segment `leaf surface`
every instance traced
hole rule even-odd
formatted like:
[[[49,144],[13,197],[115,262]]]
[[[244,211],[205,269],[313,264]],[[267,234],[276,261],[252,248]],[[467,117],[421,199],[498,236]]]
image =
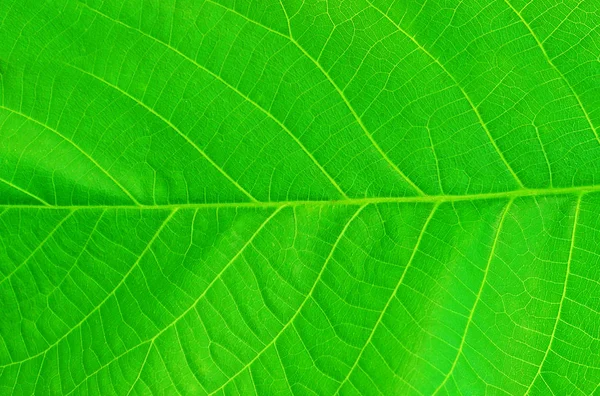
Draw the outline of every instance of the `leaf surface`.
[[[305,0],[0,1],[0,394],[98,394],[387,395],[436,394],[597,395],[600,379],[600,109],[600,11],[598,1],[518,0],[478,1]]]

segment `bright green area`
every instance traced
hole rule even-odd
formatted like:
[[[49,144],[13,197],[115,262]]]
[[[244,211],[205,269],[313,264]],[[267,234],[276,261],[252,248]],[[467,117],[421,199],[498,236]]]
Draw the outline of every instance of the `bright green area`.
[[[600,395],[600,51],[600,2],[593,0],[46,0],[0,0],[0,394],[279,395],[497,395]]]

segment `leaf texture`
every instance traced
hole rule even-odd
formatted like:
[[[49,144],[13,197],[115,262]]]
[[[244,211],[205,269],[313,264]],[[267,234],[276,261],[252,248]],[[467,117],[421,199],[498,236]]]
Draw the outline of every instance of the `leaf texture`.
[[[600,31],[600,3],[594,0],[418,0],[48,0],[0,1],[0,394],[37,395],[205,395],[485,395],[600,395]]]

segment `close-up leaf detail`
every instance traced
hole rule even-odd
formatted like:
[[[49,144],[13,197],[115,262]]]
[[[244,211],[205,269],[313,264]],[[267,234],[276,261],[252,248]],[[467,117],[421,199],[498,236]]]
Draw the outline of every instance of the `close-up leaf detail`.
[[[0,0],[0,395],[600,395],[600,0]]]

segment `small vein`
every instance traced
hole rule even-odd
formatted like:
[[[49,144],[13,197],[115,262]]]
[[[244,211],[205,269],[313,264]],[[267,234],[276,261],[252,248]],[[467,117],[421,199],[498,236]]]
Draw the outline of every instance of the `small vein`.
[[[339,244],[349,227],[367,205],[365,204],[360,207],[348,220],[335,241],[325,261],[310,290],[294,314],[290,319],[268,344],[263,349],[257,353],[255,357],[233,375],[217,389],[210,393],[210,395],[214,395],[224,388],[240,374],[250,367],[257,360],[262,356],[265,351],[275,344],[278,339],[300,314],[305,305],[311,297],[322,276]]]
[[[493,147],[503,163],[521,189],[525,188],[524,184],[509,163],[500,149],[483,119],[477,107],[467,93],[454,77],[440,61],[436,58],[412,36],[380,9],[370,2],[370,0],[366,0],[369,5],[377,11],[398,29],[402,33],[408,38],[435,63],[439,66],[452,81],[456,87],[460,90],[470,106],[484,130]]]
[[[279,0],[281,7],[286,19],[288,31],[288,35],[291,36],[292,34],[291,24],[291,20],[283,3],[282,0]]]
[[[286,132],[327,178],[340,194],[343,197],[347,199],[348,197],[345,192],[334,179],[325,169],[321,164],[299,139],[284,123],[277,118],[269,111],[256,102],[248,96],[243,93],[237,88],[226,81],[219,75],[211,71],[169,44],[159,40],[152,36],[138,29],[128,25],[84,4],[81,4],[91,11],[111,21],[127,28],[133,30],[146,37],[164,46],[177,54],[224,85],[264,114],[278,125],[282,129]]]
[[[0,366],[0,368],[6,367],[32,360],[33,359],[44,354],[52,348],[61,342],[80,326],[106,303],[110,297],[114,295],[117,290],[122,286],[146,254],[169,222],[178,211],[178,209],[173,209],[157,229],[154,234],[131,267],[122,277],[122,279],[102,301],[98,303],[98,305],[84,317],[67,332],[44,350],[35,355],[26,358],[19,361],[15,361],[10,364],[4,366]]]
[[[216,169],[238,189],[253,202],[257,202],[259,201],[255,198],[227,173],[217,164],[198,146],[186,135],[179,130],[173,123],[149,106],[116,85],[115,85],[96,75],[71,64],[66,64],[70,67],[101,82],[114,89],[138,104],[161,120],[182,137],[194,148]]]
[[[222,276],[227,270],[247,248],[251,245],[254,240],[264,228],[285,206],[277,209],[267,217],[253,233],[248,240],[228,262],[223,268],[205,288],[203,292],[197,297],[193,303],[168,325],[155,334],[152,338],[137,345],[134,348],[138,347],[149,342],[152,344],[164,333],[174,325],[178,323],[182,318],[196,307],[199,301],[203,299],[212,287]],[[86,379],[94,375],[103,368],[107,366],[122,356],[121,354],[98,369],[86,377]],[[177,331],[176,326],[174,331]]]
[[[570,17],[575,11],[579,9],[579,6],[586,0],[580,0],[578,4],[574,7],[569,12],[561,21],[547,36],[544,40],[541,41],[542,45],[544,43],[553,36],[556,31],[567,21],[568,21]],[[521,12],[523,12],[527,6],[527,4],[525,7],[521,9]]]
[[[141,205],[131,193],[122,185],[105,169],[92,157],[71,140],[62,134],[57,130],[25,114],[10,108],[0,105],[0,108],[13,113],[39,125],[52,132],[70,144],[82,154],[98,168],[103,173],[108,177],[126,194],[133,203],[137,205]]]
[[[212,287],[223,275],[237,259],[251,244],[269,222],[287,206],[282,206],[276,210],[266,218],[254,232],[248,240],[228,262],[206,287],[204,290],[188,308],[184,311],[167,326],[156,334],[152,339],[153,342],[155,340],[168,329],[180,320],[189,312],[196,307],[199,301],[203,299]]]
[[[129,396],[133,390],[134,390],[135,386],[140,379],[141,375],[148,360],[148,358],[154,345],[154,342],[152,341],[149,346],[143,361],[142,362],[140,369],[136,378],[132,384],[131,387],[127,393],[127,396]]]
[[[79,261],[87,249],[89,244],[92,240],[95,233],[96,232],[101,221],[106,212],[105,208],[98,217],[94,224],[94,226],[88,236],[79,253],[73,262],[73,264],[71,267],[63,277],[59,284],[54,287],[50,292],[44,293],[48,296],[51,295],[64,284],[70,276],[74,269],[78,268]]]
[[[47,353],[44,353],[39,369],[36,376],[36,380],[34,385],[33,388],[33,394],[35,394],[38,386],[39,381],[42,376],[41,375],[42,370],[43,370],[47,355]],[[18,375],[16,380],[17,382],[18,380]],[[20,366],[19,369],[20,371]]]
[[[584,115],[598,142],[600,143],[600,137],[597,131],[592,122],[589,114],[586,110],[579,96],[565,76],[552,61],[546,52],[545,48],[536,35],[529,24],[525,20],[520,13],[514,7],[508,0],[503,0],[508,6],[519,18],[534,39],[536,43],[542,52],[547,63],[558,73],[561,78],[565,83],[576,100]]]
[[[12,183],[5,179],[1,178],[0,177],[0,182],[2,182],[7,185],[33,198],[41,203],[46,206],[51,206],[48,202],[44,200],[40,197],[31,193],[28,191]]]
[[[22,263],[17,266],[8,274],[0,281],[0,285],[1,285],[16,273],[22,266],[26,265],[29,261],[51,238],[56,232],[75,212],[75,210],[72,210],[59,222],[38,245],[29,255]]]
[[[206,0],[209,2],[219,6],[241,17],[246,20],[271,32],[287,39],[299,49],[307,59],[311,61],[315,65],[336,91],[358,124],[373,146],[381,156],[395,172],[399,174],[406,183],[410,185],[418,195],[426,195],[424,191],[417,186],[388,156],[382,149],[376,141],[373,136],[366,127],[362,120],[344,93],[319,62],[315,59],[294,39],[292,35],[288,36],[276,31],[253,20],[235,10],[217,3],[212,0]]]
[[[444,194],[444,190],[442,182],[441,171],[440,163],[439,159],[437,155],[437,151],[433,142],[431,130],[430,129],[428,124],[426,127],[428,134],[429,141],[434,159],[436,164],[437,177],[438,181],[438,185],[441,193]]]
[[[568,283],[569,276],[570,276],[573,253],[575,244],[575,239],[580,212],[580,208],[582,199],[582,195],[580,195],[577,201],[575,211],[574,222],[572,230],[571,239],[564,284],[556,319],[547,348],[537,370],[536,374],[532,380],[525,394],[529,394],[536,380],[541,374],[542,368],[548,356],[553,344],[553,342],[556,338],[556,332],[564,304]]]
[[[125,351],[115,357],[107,363],[100,366],[92,372],[88,374],[78,383],[74,386],[72,390],[62,396],[69,396],[76,392],[86,381],[100,371],[104,369],[114,362],[131,353],[137,348],[151,342],[149,340],[136,346],[131,349]]]
[[[549,159],[545,148],[540,135],[538,126],[537,126],[534,121],[532,124],[536,132],[536,135],[538,143],[539,144],[543,154],[549,174],[550,182],[550,187],[551,189],[554,185],[553,180],[553,175]]]
[[[409,268],[411,267],[422,240],[426,232],[428,226],[440,204],[438,202],[431,210],[420,232],[410,257],[395,287],[382,310],[369,335],[353,364],[345,378],[340,383],[334,394],[338,394],[342,387],[350,378],[352,374],[358,365],[367,347],[371,342],[376,331],[381,323],[383,318],[404,280]]]
[[[482,281],[477,295],[466,324],[456,356],[450,369],[443,380],[433,393],[434,396],[441,390],[453,373],[455,369],[459,359],[462,355],[463,350],[468,334],[477,306],[481,299],[482,293],[487,281],[487,278],[492,261],[495,256],[498,241],[507,215],[515,199],[511,199],[504,207],[494,238]]]
[[[274,345],[274,347],[278,360],[280,364],[280,367],[282,371],[285,382],[289,391],[289,394],[292,395],[294,394],[286,370],[283,360],[276,345]]]
[[[366,136],[384,160],[416,191],[418,195],[426,195],[403,171],[399,169],[397,165],[392,161],[379,145],[366,127],[361,118],[357,113],[344,93],[318,61],[315,59],[302,47],[297,42],[292,36],[290,39],[305,56],[313,62],[315,66],[319,69],[326,78],[335,89],[351,113]]]

